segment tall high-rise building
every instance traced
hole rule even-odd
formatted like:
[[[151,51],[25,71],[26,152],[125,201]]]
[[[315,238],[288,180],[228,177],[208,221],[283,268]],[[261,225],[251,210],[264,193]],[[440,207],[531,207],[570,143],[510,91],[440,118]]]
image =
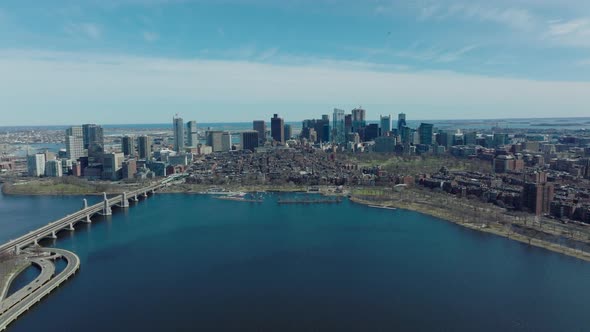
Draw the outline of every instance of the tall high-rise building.
[[[84,149],[88,149],[88,158],[95,162],[100,160],[104,151],[104,136],[103,129],[101,126],[94,124],[85,124],[82,126],[83,130],[83,135]]]
[[[152,143],[150,138],[151,137],[143,135],[145,136],[139,136],[138,139],[138,151],[139,157],[140,159],[149,160],[151,159],[151,147]]]
[[[241,141],[243,151],[244,150],[246,150],[255,151],[255,150],[259,143],[258,132],[254,130],[250,131],[246,131],[242,132]]]
[[[261,120],[257,120],[253,121],[253,130],[257,131],[258,132],[259,142],[260,142],[264,143],[266,139],[266,125],[265,121]]]
[[[433,139],[432,141],[433,135],[433,124],[421,123],[421,124],[418,130],[419,136],[420,144],[428,145],[432,145],[433,143]]]
[[[187,145],[191,147],[195,147],[197,146],[199,142],[198,140],[197,125],[196,121],[192,120],[194,121],[191,121],[187,122]]]
[[[45,155],[42,153],[38,153],[36,154],[27,156],[27,161],[28,175],[32,177],[39,177],[44,175],[45,173],[45,162],[46,164]]]
[[[274,114],[272,119],[271,117],[271,135],[274,141],[278,142],[282,144],[285,140],[284,129],[284,121],[283,119],[278,117],[278,114]]]
[[[222,151],[226,152],[232,150],[232,136],[230,132],[228,132],[224,131],[222,134]]]
[[[402,132],[402,128],[407,126],[406,119],[406,114],[404,113],[400,113],[398,114],[398,118],[397,125],[398,133],[400,133]]]
[[[83,137],[84,135],[83,127],[81,126],[73,126],[67,129],[66,130],[66,136],[72,136]]]
[[[381,136],[386,136],[389,131],[390,133],[391,129],[391,116],[389,115],[387,116],[380,116],[380,132]]]
[[[347,134],[352,132],[352,127],[353,129],[352,122],[352,114],[346,114],[345,117],[345,133]]]
[[[333,114],[332,129],[332,141],[337,144],[342,144],[346,142],[345,123],[345,111],[340,109],[334,108]]]
[[[84,148],[83,137],[82,135],[78,136],[74,135],[68,135],[64,138],[66,138],[66,158],[70,159],[75,161],[82,157],[86,156]]]
[[[208,131],[206,136],[207,138],[207,145],[211,147],[213,152],[219,152],[223,151],[223,131]]]
[[[352,123],[353,131],[355,132],[359,132],[360,130],[366,126],[366,120],[365,115],[366,117],[366,112],[364,109],[360,108],[356,108],[352,110]]]
[[[285,124],[284,126],[284,130],[285,140],[288,140],[292,138],[292,128],[290,124]]]
[[[135,138],[133,137],[127,136],[123,136],[121,141],[122,143],[122,151],[125,156],[134,156],[136,152],[135,143]]]
[[[183,119],[177,116],[176,115],[173,119],[173,123],[174,145],[174,149],[176,152],[180,152],[184,151],[185,144],[184,140],[185,136],[184,131],[184,126]]]

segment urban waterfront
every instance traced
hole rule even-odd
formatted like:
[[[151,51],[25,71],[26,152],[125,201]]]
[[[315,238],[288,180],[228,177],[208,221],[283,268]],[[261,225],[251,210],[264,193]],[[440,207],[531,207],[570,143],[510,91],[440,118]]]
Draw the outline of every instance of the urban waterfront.
[[[47,240],[41,244],[74,251],[82,260],[80,272],[9,327],[9,331],[32,331],[44,323],[44,330],[102,331],[223,330],[491,330],[541,331],[546,330],[582,330],[590,324],[585,308],[590,298],[587,281],[590,277],[590,265],[586,262],[494,236],[465,229],[450,223],[410,211],[374,209],[345,201],[339,205],[277,205],[278,195],[268,195],[262,204],[216,200],[212,196],[157,194],[126,211],[116,210],[112,217],[95,219],[93,225],[79,224],[75,233],[61,233],[57,241]],[[81,208],[81,197],[4,197],[0,198],[3,213],[0,217],[2,242]]]

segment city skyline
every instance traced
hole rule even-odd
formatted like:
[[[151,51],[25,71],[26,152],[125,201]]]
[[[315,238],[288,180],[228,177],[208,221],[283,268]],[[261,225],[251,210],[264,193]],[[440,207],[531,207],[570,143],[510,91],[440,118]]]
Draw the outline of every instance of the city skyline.
[[[419,4],[383,1],[363,2],[299,1],[286,4],[262,0],[213,2],[205,1],[130,0],[126,1],[89,1],[82,4],[65,1],[27,5],[27,1],[7,1],[0,5],[0,70],[11,79],[0,82],[0,107],[6,111],[3,125],[46,124],[63,125],[87,121],[101,123],[166,123],[170,113],[179,113],[202,122],[226,122],[229,118],[242,122],[280,112],[285,119],[299,121],[335,108],[347,110],[360,105],[373,114],[413,113],[415,119],[482,119],[510,117],[584,116],[590,101],[590,59],[588,37],[590,30],[590,5],[582,1],[553,2],[527,0],[462,3],[458,1],[426,2]]]

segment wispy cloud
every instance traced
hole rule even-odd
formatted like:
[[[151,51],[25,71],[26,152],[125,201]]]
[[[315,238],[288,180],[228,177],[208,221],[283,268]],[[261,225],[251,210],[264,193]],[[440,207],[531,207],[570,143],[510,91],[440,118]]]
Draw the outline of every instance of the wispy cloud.
[[[197,105],[208,103],[214,111],[201,115],[204,121],[223,121],[229,115],[220,111],[233,105],[258,104],[258,109],[270,114],[277,104],[294,109],[291,118],[298,119],[305,117],[296,110],[307,109],[322,109],[336,101],[342,105],[357,105],[359,101],[382,106],[371,108],[375,113],[403,105],[412,111],[415,117],[464,117],[468,111],[471,117],[510,116],[517,112],[523,116],[529,115],[546,116],[567,109],[563,116],[587,115],[587,106],[590,102],[590,83],[496,78],[447,72],[418,71],[398,72],[378,70],[371,63],[351,69],[349,63],[329,62],[308,63],[303,65],[285,64],[278,65],[247,61],[217,61],[198,59],[186,60],[108,55],[17,51],[9,53],[0,50],[0,71],[9,76],[22,78],[15,81],[0,81],[0,107],[19,115],[10,121],[22,121],[28,117],[34,119],[51,107],[68,112],[83,106],[89,111],[81,115],[88,116],[106,107],[116,120],[118,114],[127,114],[130,119],[169,106],[170,101],[192,110]],[[249,114],[231,114],[246,121]],[[69,121],[83,121],[67,117]]]
[[[488,4],[470,3],[455,3],[444,7],[437,5],[432,5],[421,8],[419,15],[419,19],[423,20],[428,19],[461,19],[474,21],[495,23],[507,27],[520,30],[531,30],[537,25],[537,17],[527,9],[507,7],[495,7]]]
[[[145,41],[150,42],[154,42],[158,40],[160,36],[159,35],[159,34],[154,32],[148,31],[144,31],[143,33],[143,37]]]
[[[370,55],[384,55],[402,58],[407,58],[413,60],[425,62],[444,63],[448,63],[461,60],[466,54],[479,48],[481,45],[468,45],[458,49],[453,49],[437,47],[422,47],[419,42],[414,44],[403,50],[375,49],[362,49],[361,51]]]
[[[78,36],[82,36],[87,37],[93,39],[99,39],[102,35],[102,29],[98,24],[86,22],[84,23],[70,23],[66,24],[65,28],[64,28],[67,33],[73,35]]]
[[[590,18],[576,18],[578,19],[564,20],[557,20],[549,21],[547,31],[545,35],[547,39],[557,44],[580,47],[590,47]]]

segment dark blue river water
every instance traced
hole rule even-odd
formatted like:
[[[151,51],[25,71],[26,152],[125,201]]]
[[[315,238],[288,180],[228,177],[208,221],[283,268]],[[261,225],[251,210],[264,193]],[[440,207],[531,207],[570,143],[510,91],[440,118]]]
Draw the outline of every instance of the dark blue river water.
[[[80,272],[9,327],[9,331],[253,331],[409,331],[582,331],[590,329],[590,263],[494,236],[465,229],[450,223],[409,211],[373,209],[346,201],[339,205],[286,206],[275,204],[276,196],[269,196],[262,205],[217,200],[209,196],[158,194],[124,211],[118,210],[108,219],[96,218],[92,225],[79,225],[74,233],[62,233],[57,241],[46,241],[44,245],[53,245],[76,252],[82,258]],[[3,240],[80,208],[80,197],[0,197],[0,233]]]

